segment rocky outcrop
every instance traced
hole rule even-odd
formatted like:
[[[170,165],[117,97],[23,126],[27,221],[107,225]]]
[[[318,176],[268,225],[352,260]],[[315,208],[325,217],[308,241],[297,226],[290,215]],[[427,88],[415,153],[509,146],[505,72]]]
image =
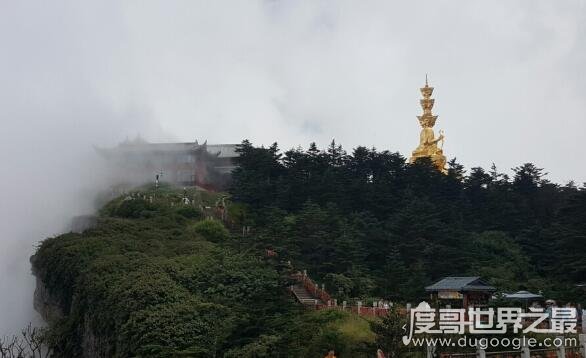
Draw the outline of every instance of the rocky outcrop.
[[[54,322],[64,317],[64,313],[59,299],[52,295],[47,288],[40,278],[36,275],[36,286],[34,294],[34,307],[35,309],[47,323]]]
[[[31,256],[31,261],[33,269],[33,273],[36,278],[36,286],[34,294],[34,308],[49,325],[56,322],[61,319],[66,318],[68,312],[66,312],[61,298],[50,292],[36,271],[34,263],[35,257]],[[81,345],[83,358],[101,358],[109,356],[110,346],[107,341],[95,333],[91,327],[90,322],[90,318],[86,315],[81,323]]]
[[[95,334],[90,324],[90,320],[87,315],[84,319],[83,327],[82,346],[83,358],[96,358],[109,357],[110,347],[107,341],[100,336]]]
[[[41,279],[35,264],[35,254],[30,259],[33,274],[36,278],[36,286],[34,294],[34,308],[43,318],[48,323],[53,322],[62,318],[65,317],[64,306],[60,298],[51,293]],[[93,215],[75,216],[71,221],[70,231],[80,233],[90,228],[94,227],[97,223],[97,216]]]

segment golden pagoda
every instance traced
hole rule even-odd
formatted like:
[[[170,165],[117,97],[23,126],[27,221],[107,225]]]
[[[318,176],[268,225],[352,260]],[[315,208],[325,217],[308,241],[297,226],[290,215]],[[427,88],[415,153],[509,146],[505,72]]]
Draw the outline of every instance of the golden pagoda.
[[[412,155],[409,160],[409,163],[414,163],[416,159],[426,157],[430,158],[438,170],[443,173],[447,173],[446,167],[446,158],[443,154],[443,147],[444,137],[442,129],[439,131],[439,135],[436,139],[433,129],[438,116],[432,114],[432,110],[434,103],[434,99],[431,98],[434,88],[428,86],[428,80],[426,75],[425,87],[419,89],[424,97],[419,101],[423,110],[423,114],[417,117],[422,128],[420,135],[420,140],[419,145],[412,153]],[[441,145],[438,147],[438,142]]]

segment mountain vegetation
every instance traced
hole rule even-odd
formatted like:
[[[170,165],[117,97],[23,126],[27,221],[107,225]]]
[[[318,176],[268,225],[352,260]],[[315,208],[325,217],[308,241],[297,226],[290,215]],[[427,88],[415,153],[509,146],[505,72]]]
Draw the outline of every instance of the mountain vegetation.
[[[269,147],[256,147],[245,140],[239,147],[239,168],[233,173],[232,199],[242,207],[238,209],[240,222],[256,229],[252,244],[270,247],[288,257],[297,265],[306,268],[340,298],[363,297],[381,297],[404,302],[425,299],[424,286],[444,276],[482,276],[503,292],[527,289],[567,302],[584,301],[584,291],[575,285],[586,282],[586,187],[573,184],[560,185],[548,181],[544,170],[529,162],[515,167],[511,177],[498,171],[494,165],[488,170],[478,167],[466,171],[455,159],[450,161],[447,175],[440,173],[425,158],[411,165],[398,153],[358,147],[349,154],[333,141],[324,151],[312,143],[306,151],[300,148],[281,152],[276,143]]]
[[[290,270],[276,260],[263,258],[263,252],[238,245],[240,238],[231,234],[219,220],[204,219],[207,213],[201,210],[212,207],[221,200],[221,195],[194,189],[182,190],[164,186],[160,188],[145,187],[123,195],[109,202],[100,212],[97,226],[80,233],[69,233],[44,240],[32,258],[33,270],[61,314],[51,317],[49,327],[38,340],[48,346],[55,357],[93,356],[98,357],[305,357],[320,353],[334,344],[347,353],[374,340],[366,321],[349,330],[356,317],[340,312],[306,312],[294,302],[286,289],[290,283]],[[190,203],[186,204],[183,198],[190,198]],[[364,331],[355,338],[356,331]]]
[[[571,184],[561,185],[549,182],[543,169],[529,163],[514,168],[511,178],[494,167],[465,169],[453,159],[445,176],[424,159],[410,165],[400,154],[358,147],[349,154],[334,142],[324,151],[311,144],[307,150],[295,149],[282,153],[275,144],[265,149],[244,141],[239,147],[238,168],[234,171],[229,195],[192,188],[142,187],[109,201],[99,213],[97,225],[81,233],[68,233],[44,240],[31,260],[46,301],[58,305],[42,338],[56,357],[96,356],[101,357],[318,357],[334,347],[339,357],[369,357],[380,347],[395,356],[411,356],[414,352],[401,346],[402,319],[395,307],[385,320],[368,320],[343,311],[305,311],[287,294],[292,272],[305,269],[340,302],[389,300],[397,304],[417,303],[426,297],[423,287],[444,276],[481,276],[503,292],[527,289],[561,301],[585,304],[583,289],[578,284],[586,282],[586,245],[586,188]],[[216,220],[213,210],[227,201],[227,220]]]

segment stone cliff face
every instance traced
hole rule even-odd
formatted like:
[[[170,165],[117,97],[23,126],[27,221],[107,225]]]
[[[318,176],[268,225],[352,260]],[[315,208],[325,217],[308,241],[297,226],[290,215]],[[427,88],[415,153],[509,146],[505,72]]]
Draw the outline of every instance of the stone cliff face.
[[[83,321],[82,351],[83,358],[95,358],[110,357],[111,346],[109,344],[105,339],[100,336],[95,334],[91,327],[89,323],[90,322],[89,317],[86,316]]]
[[[44,320],[48,323],[54,322],[65,317],[66,313],[64,310],[65,305],[62,303],[60,298],[51,294],[42,279],[35,264],[35,254],[30,259],[33,274],[36,278],[36,286],[34,294],[34,307],[36,311],[40,313]],[[73,232],[81,233],[85,230],[96,226],[97,221],[97,217],[93,215],[85,215],[83,216],[76,216],[71,220],[70,229]]]
[[[66,312],[67,309],[61,298],[50,291],[42,280],[35,263],[35,256],[33,255],[30,259],[33,274],[36,279],[36,284],[33,303],[35,309],[50,327],[60,320],[65,319],[70,312]],[[91,327],[89,317],[85,316],[80,324],[82,358],[96,358],[109,357],[111,347],[105,339],[95,334]],[[84,216],[75,218],[72,223],[72,231],[79,232],[94,226],[96,222],[95,217]],[[72,312],[75,307],[71,307]]]
[[[35,266],[35,256],[33,255],[30,260],[32,265],[32,270],[33,274],[36,278],[36,286],[34,294],[34,308],[50,326],[62,319],[65,319],[69,313],[65,311],[65,306],[59,296],[51,293],[42,280]],[[86,316],[80,324],[82,356],[80,357],[87,358],[97,358],[108,357],[111,348],[107,341],[94,333],[89,323],[89,317]]]
[[[47,323],[55,322],[60,319],[64,317],[63,306],[59,299],[51,294],[45,285],[36,273],[35,274],[33,268],[33,272],[36,277],[36,286],[34,294],[34,308],[42,317]]]

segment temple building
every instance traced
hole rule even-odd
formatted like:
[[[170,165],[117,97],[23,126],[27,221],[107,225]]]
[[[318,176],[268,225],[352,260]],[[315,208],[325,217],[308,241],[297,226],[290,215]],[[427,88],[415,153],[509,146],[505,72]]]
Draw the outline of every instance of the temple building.
[[[444,134],[442,130],[439,131],[439,135],[436,139],[433,128],[436,122],[438,115],[433,115],[432,110],[435,100],[431,98],[434,88],[428,85],[427,75],[426,77],[425,86],[419,89],[424,97],[419,101],[423,110],[423,114],[417,117],[422,128],[420,135],[419,145],[412,153],[412,155],[409,160],[409,163],[413,163],[420,158],[430,158],[438,170],[443,173],[447,173],[446,166],[446,158],[443,153]]]
[[[224,189],[230,179],[232,170],[236,167],[234,160],[238,155],[236,151],[237,144],[212,144],[193,142],[169,143],[150,143],[138,137],[133,140],[127,140],[112,148],[98,148],[97,151],[106,159],[111,171],[117,180],[121,182],[142,183],[153,181],[157,176],[162,181],[182,186],[199,186],[211,189]]]
[[[490,285],[479,277],[446,277],[429,286],[425,287],[426,292],[430,294],[431,301],[435,307],[442,307],[449,305],[453,308],[462,308],[467,309],[471,307],[485,307],[490,299],[496,288]]]

